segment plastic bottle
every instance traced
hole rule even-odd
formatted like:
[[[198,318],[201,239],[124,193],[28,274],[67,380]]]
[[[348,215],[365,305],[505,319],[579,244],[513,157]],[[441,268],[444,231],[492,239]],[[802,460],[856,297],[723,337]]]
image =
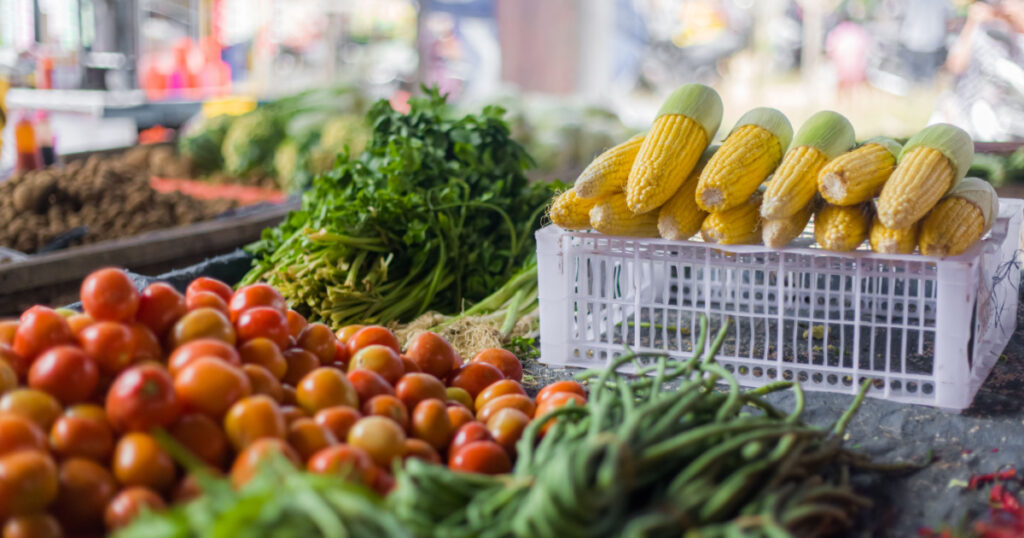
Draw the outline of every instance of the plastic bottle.
[[[42,166],[45,167],[55,164],[56,158],[54,146],[54,139],[49,122],[48,113],[44,111],[37,111],[35,115],[35,133],[41,159]]]
[[[15,142],[17,154],[16,165],[16,169],[20,171],[28,171],[40,168],[40,162],[34,128],[28,117],[28,113],[23,113],[19,115],[14,128],[15,134]]]

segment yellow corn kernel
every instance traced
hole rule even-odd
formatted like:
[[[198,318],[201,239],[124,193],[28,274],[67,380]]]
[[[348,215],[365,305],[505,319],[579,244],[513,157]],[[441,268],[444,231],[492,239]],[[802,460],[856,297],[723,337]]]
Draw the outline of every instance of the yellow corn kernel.
[[[918,245],[922,253],[931,256],[951,256],[961,254],[977,241],[991,228],[999,211],[998,197],[993,187],[986,181],[976,178],[966,178],[955,186],[924,219],[920,231]]]
[[[667,201],[679,188],[691,172],[701,153],[708,145],[709,140],[703,128],[695,120],[680,114],[666,114],[656,119],[649,134],[645,137],[628,176],[626,188],[627,205],[634,214],[644,214],[655,210]]]
[[[792,216],[780,219],[767,219],[762,222],[762,240],[765,245],[772,248],[780,248],[787,245],[803,233],[815,209],[817,204],[812,202]]]
[[[905,229],[893,229],[885,227],[876,215],[873,219],[869,237],[871,248],[876,252],[890,254],[908,254],[913,252],[916,247],[919,227],[919,222]]]
[[[625,187],[630,170],[644,139],[644,134],[635,136],[624,142],[607,150],[599,155],[587,166],[576,180],[573,188],[579,197],[584,199],[595,198],[623,191]]]
[[[761,235],[760,220],[758,212],[762,198],[760,193],[755,193],[743,204],[721,212],[708,214],[701,226],[701,234],[704,241],[722,244],[756,244],[760,239]]]
[[[868,203],[854,206],[843,206],[825,205],[815,214],[814,225],[815,239],[819,246],[827,250],[836,251],[853,251],[867,238],[871,221],[870,207]]]
[[[591,227],[599,232],[608,235],[644,237],[658,237],[658,212],[654,211],[639,215],[634,215],[628,208],[625,194],[613,194],[598,201],[591,210],[589,215]]]
[[[888,147],[884,143],[869,142],[834,159],[826,164],[818,175],[818,188],[824,200],[834,205],[852,205],[867,202],[876,197],[895,168],[899,145],[894,142]]]
[[[879,219],[887,227],[895,229],[906,228],[919,220],[933,208],[938,201],[951,187],[955,178],[953,166],[943,153],[930,147],[918,146],[903,158],[883,188],[877,202]]]
[[[787,152],[779,167],[768,183],[764,195],[764,201],[761,207],[761,214],[767,219],[779,219],[792,216],[812,201],[816,191],[816,177],[828,159],[823,152],[812,146],[799,146]]]
[[[564,229],[571,230],[584,230],[590,228],[590,211],[598,200],[594,199],[580,199],[573,189],[569,189],[556,196],[548,210],[548,215],[552,223]]]
[[[680,188],[658,211],[658,229],[662,238],[673,240],[687,240],[700,230],[701,225],[708,213],[699,207],[695,199],[695,191],[697,187],[699,172],[694,172],[684,183]]]

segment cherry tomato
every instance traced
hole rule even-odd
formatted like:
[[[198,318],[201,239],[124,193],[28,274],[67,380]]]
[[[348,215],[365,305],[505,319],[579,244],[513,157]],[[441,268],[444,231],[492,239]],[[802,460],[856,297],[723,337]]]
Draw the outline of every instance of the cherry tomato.
[[[67,318],[67,322],[76,340],[78,338],[82,330],[96,322],[89,314],[79,313]]]
[[[439,379],[446,379],[451,371],[455,353],[449,343],[443,337],[431,332],[422,332],[415,336],[409,344],[404,355],[417,364],[420,370]]]
[[[186,302],[186,311],[191,311],[200,308],[211,308],[228,315],[228,304],[221,296],[211,291],[201,291],[190,295]]]
[[[478,412],[490,401],[498,397],[510,394],[515,394],[526,395],[526,392],[519,382],[509,379],[505,379],[493,383],[478,394],[474,401],[473,408]]]
[[[419,402],[414,409],[412,414],[411,431],[414,437],[424,440],[437,450],[443,450],[449,443],[454,432],[447,411],[447,407],[441,399],[426,399]]]
[[[363,416],[360,412],[352,407],[344,406],[336,406],[320,410],[313,416],[313,420],[333,433],[336,439],[343,440],[347,439],[350,428]]]
[[[489,348],[481,351],[472,358],[471,362],[481,362],[489,364],[496,367],[501,371],[505,378],[521,382],[523,373],[522,364],[514,354],[507,350],[499,348]]]
[[[292,423],[288,428],[287,441],[296,450],[303,461],[307,461],[316,453],[324,448],[338,444],[338,440],[331,431],[309,418],[302,418]]]
[[[479,362],[470,362],[462,366],[453,376],[449,385],[465,389],[475,400],[477,395],[493,383],[505,379],[500,370],[490,364]]]
[[[457,404],[465,407],[468,409],[474,409],[473,399],[466,390],[458,387],[446,387],[446,401],[451,404]]]
[[[153,363],[149,363],[129,368],[121,373],[109,388],[106,399],[106,412],[112,426],[118,431],[147,431],[153,428],[168,426],[176,420],[180,412],[180,408],[175,391],[174,381],[169,373],[161,366]]]
[[[365,325],[348,325],[335,332],[336,336],[340,342],[345,343],[347,348],[347,340],[354,334],[360,330],[366,327]]]
[[[237,321],[242,313],[251,308],[264,306],[272,308],[284,315],[288,309],[284,297],[273,287],[262,283],[258,283],[238,289],[232,296],[229,302],[229,308],[230,320],[233,322]]]
[[[282,383],[282,388],[283,396],[282,403],[287,406],[292,406],[297,407],[296,390],[294,386],[287,384]]]
[[[179,400],[186,409],[203,413],[216,420],[220,419],[235,402],[251,394],[252,388],[247,376],[239,367],[232,365],[221,359],[212,357],[202,357],[193,361],[178,372],[174,379],[174,389]]]
[[[287,384],[296,387],[307,374],[320,367],[319,359],[311,353],[301,348],[289,348],[283,354],[287,365],[287,369],[282,381]]]
[[[249,379],[253,394],[263,394],[268,396],[276,402],[280,403],[283,399],[284,395],[283,388],[281,382],[270,373],[265,367],[254,364],[244,364],[242,368],[244,372]]]
[[[495,441],[506,449],[510,455],[515,455],[515,446],[530,421],[530,417],[525,413],[515,408],[507,407],[498,410],[487,419],[487,426],[488,430]]]
[[[216,279],[208,277],[199,277],[192,281],[186,289],[186,299],[190,296],[202,292],[211,292],[217,295],[226,302],[230,301],[234,292],[228,284]]]
[[[5,393],[0,399],[0,413],[11,413],[22,416],[33,422],[47,432],[62,411],[60,404],[52,395],[35,389],[20,388]]]
[[[246,364],[252,364],[261,366],[265,368],[278,380],[283,379],[288,368],[288,364],[280,349],[274,342],[267,338],[257,337],[243,343],[238,349],[242,362]]]
[[[348,351],[347,346],[339,340],[335,339],[335,360],[330,364],[342,370],[347,370],[349,365],[350,357]]]
[[[118,489],[115,479],[105,467],[91,460],[82,458],[71,458],[61,463],[58,470],[59,491],[53,509],[65,530],[75,532],[84,532],[100,530],[103,525],[103,516],[107,505],[116,494]]]
[[[61,458],[79,457],[107,463],[113,451],[115,440],[113,430],[107,419],[104,409],[94,404],[79,404],[68,408],[55,422],[49,432],[50,448]]]
[[[51,457],[42,451],[22,450],[0,457],[0,521],[13,516],[27,515],[41,511],[56,498],[58,489],[57,468]]]
[[[376,345],[370,345],[354,353],[351,357],[349,364],[349,372],[361,368],[375,371],[391,384],[396,384],[404,373],[404,369],[399,354],[388,346]]]
[[[185,297],[170,285],[162,282],[157,282],[146,287],[141,293],[139,299],[139,307],[135,317],[137,321],[145,325],[157,336],[163,337],[176,321],[186,313],[186,302]]]
[[[382,377],[377,373],[371,370],[363,369],[356,369],[348,372],[347,377],[352,384],[356,391],[360,402],[366,402],[371,398],[378,395],[385,394],[394,395],[395,392],[392,386]]]
[[[370,455],[363,449],[349,445],[339,444],[324,448],[312,455],[307,461],[307,469],[310,473],[325,475],[338,475],[345,480],[352,479],[368,485],[372,484],[373,476],[372,471],[375,467]]]
[[[79,336],[79,342],[82,348],[96,363],[101,373],[112,375],[116,374],[129,366],[135,354],[133,334],[129,326],[122,323],[107,321],[98,321],[83,330]]]
[[[6,345],[0,344],[0,360],[6,366],[3,381],[4,385],[3,390],[0,390],[0,394],[17,387],[19,378],[25,378],[30,368],[30,362],[22,358],[16,354]],[[10,377],[13,372],[13,384]]]
[[[216,468],[220,468],[223,464],[228,453],[229,443],[225,434],[214,420],[202,413],[191,413],[180,416],[176,422],[170,428],[169,432],[177,441],[201,460]]]
[[[522,394],[506,394],[495,398],[491,400],[480,409],[477,414],[477,419],[486,423],[492,415],[501,409],[508,408],[514,408],[524,412],[527,416],[532,417],[536,409],[536,405],[529,397]]]
[[[0,457],[16,451],[29,449],[45,451],[47,447],[47,440],[44,431],[35,423],[24,417],[12,414],[0,414]]]
[[[148,434],[139,432],[132,432],[125,435],[117,442],[111,467],[118,482],[125,486],[141,486],[148,487],[161,492],[165,491],[175,483],[175,466],[169,455],[162,449],[154,438]]]
[[[163,351],[158,339],[148,327],[141,323],[133,323],[130,327],[132,334],[132,345],[134,352],[132,359],[132,363],[137,363],[149,361],[156,362],[162,362],[163,356]]]
[[[275,438],[261,438],[254,441],[239,454],[232,466],[230,474],[231,481],[234,487],[238,488],[244,485],[256,475],[262,463],[274,455],[281,455],[297,466],[301,463],[294,449],[281,439]]]
[[[538,393],[536,397],[536,403],[539,405],[552,395],[556,393],[567,392],[575,393],[586,399],[587,395],[586,391],[578,382],[570,380],[565,380],[552,383],[542,388]]]
[[[0,395],[17,387],[18,385],[18,376],[14,369],[3,357],[3,350],[0,346]]]
[[[28,385],[32,388],[47,392],[67,404],[88,400],[98,384],[99,372],[95,363],[79,348],[71,346],[56,346],[39,355],[30,368],[28,375]]]
[[[507,473],[512,469],[511,459],[505,449],[499,444],[493,441],[474,441],[463,446],[453,453],[449,466],[452,470],[493,475]]]
[[[175,487],[171,497],[172,502],[177,503],[184,503],[195,499],[201,496],[203,491],[195,475],[190,473],[181,479]]]
[[[160,495],[148,488],[140,487],[129,487],[119,492],[110,502],[107,506],[104,515],[104,522],[109,532],[127,525],[144,510],[151,511],[164,511],[166,505]]]
[[[368,416],[361,419],[350,429],[347,441],[349,445],[365,450],[376,464],[388,468],[395,459],[401,457],[404,451],[405,434],[401,426],[393,420],[380,416]]]
[[[15,319],[4,319],[0,321],[0,344],[8,346],[12,346],[19,322]]]
[[[286,316],[279,310],[271,307],[257,306],[248,309],[241,313],[235,322],[236,331],[239,341],[243,342],[259,337],[268,338],[281,348],[289,347],[290,337]]]
[[[288,323],[290,335],[298,341],[299,336],[308,323],[307,319],[300,313],[292,309],[287,309],[286,316]]]
[[[175,323],[168,335],[169,347],[176,348],[190,341],[206,338],[220,340],[234,346],[237,338],[234,327],[224,314],[213,308],[203,307],[188,312]]]
[[[453,432],[456,431],[465,424],[475,420],[473,413],[467,408],[458,404],[449,404],[446,409]]]
[[[397,338],[392,331],[382,326],[373,325],[361,328],[346,339],[346,344],[349,349],[350,355],[353,356],[362,349],[372,345],[382,345],[391,348],[397,356],[401,351],[400,345]]]
[[[458,449],[467,444],[475,441],[488,440],[493,441],[493,438],[484,423],[475,420],[465,424],[457,429],[448,448],[449,455],[454,454]]]
[[[409,416],[408,409],[396,397],[388,395],[379,395],[372,398],[363,404],[362,411],[364,415],[369,416],[373,415],[386,417],[391,419],[404,429],[408,431],[409,423]]]
[[[140,293],[126,273],[116,268],[104,268],[93,272],[84,279],[80,291],[80,297],[84,311],[96,320],[102,320],[126,322],[131,321],[135,316],[140,306]]]
[[[388,495],[395,488],[395,481],[392,474],[380,467],[375,467],[370,471],[373,476],[371,487],[377,494],[383,497]]]
[[[259,438],[272,438],[285,439],[288,429],[278,404],[266,395],[256,395],[243,398],[234,404],[227,413],[224,420],[224,429],[233,447],[239,451],[250,445]]]
[[[355,407],[359,405],[359,398],[355,389],[344,373],[334,368],[324,367],[319,367],[305,376],[296,387],[296,398],[300,406],[310,414],[314,414],[321,409],[341,405]]]
[[[432,375],[425,373],[406,373],[398,382],[395,387],[396,396],[410,409],[414,409],[419,402],[428,399],[437,399],[442,401],[446,400],[447,396],[446,390],[442,382]]]
[[[8,519],[3,526],[2,533],[3,538],[63,538],[63,531],[56,518],[51,515],[43,513],[21,516]]]
[[[410,359],[403,355],[399,355],[403,365],[403,370],[406,374],[411,373],[423,373],[419,366],[414,362]]]
[[[175,376],[183,368],[194,360],[203,357],[214,357],[222,359],[232,365],[241,366],[242,362],[239,351],[232,346],[221,340],[211,339],[199,339],[188,342],[174,350],[168,358],[168,369],[171,375]]]
[[[543,417],[548,413],[554,410],[572,403],[576,405],[585,405],[586,401],[584,397],[574,392],[557,392],[553,393],[549,393],[546,398],[538,403],[535,411],[534,416],[539,419]],[[557,419],[547,420],[541,428],[541,434],[546,433]]]
[[[70,327],[65,318],[50,308],[39,306],[32,306],[21,315],[14,337],[11,349],[18,357],[22,358],[25,362],[11,364],[20,375],[24,375],[34,358],[49,348],[66,344],[73,344],[74,340]]]
[[[404,445],[403,462],[412,459],[419,459],[429,463],[440,464],[441,460],[439,453],[429,444],[421,439],[411,438],[407,438]]]
[[[282,415],[285,421],[286,425],[289,425],[295,421],[302,418],[309,418],[305,411],[295,405],[288,404],[290,405],[284,405],[280,407]]]
[[[309,351],[318,357],[322,365],[328,365],[334,362],[336,354],[335,345],[337,339],[333,332],[325,325],[321,323],[313,323],[306,326],[299,335],[297,339],[298,346]]]

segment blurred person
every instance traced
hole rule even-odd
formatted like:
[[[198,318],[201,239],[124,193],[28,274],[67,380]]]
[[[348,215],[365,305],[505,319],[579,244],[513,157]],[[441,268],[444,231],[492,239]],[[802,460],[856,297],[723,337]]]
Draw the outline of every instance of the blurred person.
[[[901,54],[909,77],[915,83],[927,83],[933,80],[946,55],[947,24],[952,15],[952,6],[948,0],[906,0],[899,33]]]

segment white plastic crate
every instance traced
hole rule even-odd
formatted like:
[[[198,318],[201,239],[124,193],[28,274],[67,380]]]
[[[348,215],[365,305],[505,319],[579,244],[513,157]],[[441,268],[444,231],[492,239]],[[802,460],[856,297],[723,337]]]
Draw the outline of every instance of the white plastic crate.
[[[590,232],[570,232],[551,225],[536,232],[538,246],[541,362],[561,366],[600,367],[629,348],[641,352],[663,352],[675,358],[691,357],[701,313],[707,316],[712,337],[727,317],[732,321],[717,359],[746,386],[757,386],[778,380],[798,379],[807,390],[855,393],[863,379],[875,380],[871,396],[956,410],[966,409],[1015,330],[1020,276],[1018,257],[1024,200],[1000,199],[1000,214],[990,233],[961,256],[944,258],[877,254],[865,249],[842,254],[817,248],[808,232],[784,250],[752,245],[727,246],[700,242],[606,236]]]

